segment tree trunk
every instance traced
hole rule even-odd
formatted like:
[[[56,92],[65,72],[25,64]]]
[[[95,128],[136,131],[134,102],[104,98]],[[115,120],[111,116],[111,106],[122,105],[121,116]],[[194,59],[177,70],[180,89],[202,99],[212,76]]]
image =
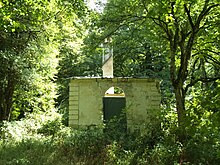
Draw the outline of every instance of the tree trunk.
[[[3,121],[6,115],[5,113],[6,111],[5,112],[5,107],[4,104],[5,106],[4,99],[4,93],[3,86],[0,86],[0,121]]]
[[[15,84],[15,83],[14,79],[11,74],[9,77],[8,84],[8,86],[6,94],[6,101],[5,99],[6,103],[6,120],[9,120],[11,115],[11,111],[13,103],[14,88]]]
[[[8,97],[6,101],[5,99],[4,101],[0,103],[1,104],[0,109],[0,121],[7,120],[11,119],[10,118],[12,106],[12,95],[9,99]]]
[[[6,107],[5,106],[1,106],[0,109],[0,113],[1,111],[0,116],[0,121],[7,120],[8,120]]]
[[[7,120],[11,119],[10,118],[13,101],[13,98],[15,82],[14,78],[13,77],[12,78],[13,74],[9,76],[8,77],[7,88],[6,86],[5,90],[0,90],[1,91],[0,95],[1,93],[0,100],[0,121]]]
[[[174,89],[176,102],[176,107],[178,118],[178,122],[179,132],[178,137],[180,142],[184,142],[186,139],[186,135],[185,124],[186,120],[185,122],[186,117],[185,110],[185,95],[183,89],[184,88],[180,85],[176,85]]]

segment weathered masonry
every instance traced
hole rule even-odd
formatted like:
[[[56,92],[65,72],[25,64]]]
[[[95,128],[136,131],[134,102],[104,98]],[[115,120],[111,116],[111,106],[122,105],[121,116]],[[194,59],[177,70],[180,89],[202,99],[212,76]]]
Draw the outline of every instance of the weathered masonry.
[[[126,115],[127,125],[128,129],[132,129],[137,128],[144,127],[153,122],[157,121],[157,117],[160,111],[159,105],[160,106],[161,97],[159,89],[159,81],[154,79],[142,78],[86,78],[78,77],[72,78],[69,87],[70,87],[69,94],[69,126],[75,128],[86,127],[92,125],[99,125],[103,123],[103,97],[105,96],[105,92],[111,87],[120,87],[124,91],[126,99]]]

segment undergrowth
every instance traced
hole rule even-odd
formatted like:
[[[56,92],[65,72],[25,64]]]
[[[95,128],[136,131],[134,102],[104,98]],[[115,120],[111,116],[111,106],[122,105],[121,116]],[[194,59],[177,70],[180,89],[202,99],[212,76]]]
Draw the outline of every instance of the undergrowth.
[[[44,114],[31,114],[21,121],[6,122],[2,124],[0,138],[0,165],[86,165],[120,165],[144,165],[148,164],[153,165],[188,164],[220,164],[220,158],[219,139],[217,130],[213,130],[215,134],[205,131],[199,133],[199,131],[190,139],[184,145],[178,142],[174,132],[165,127],[157,127],[151,126],[145,131],[136,131],[128,132],[123,129],[118,129],[118,122],[107,123],[103,130],[103,126],[91,127],[88,128],[75,130],[65,126],[62,123],[62,117],[55,112]],[[209,135],[208,139],[200,138]]]

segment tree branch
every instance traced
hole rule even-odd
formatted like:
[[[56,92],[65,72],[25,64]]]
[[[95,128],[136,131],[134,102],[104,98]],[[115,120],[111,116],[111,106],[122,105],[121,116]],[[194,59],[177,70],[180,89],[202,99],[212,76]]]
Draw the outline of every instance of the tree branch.
[[[202,19],[208,14],[210,10],[220,5],[220,4],[215,4],[208,7],[208,4],[210,0],[206,0],[202,11],[198,17],[197,22],[196,20],[195,26],[198,30],[199,29],[199,25],[200,25]]]
[[[142,0],[142,4],[143,4],[145,10],[148,12],[148,10],[146,4],[145,5],[144,0]]]
[[[210,55],[206,55],[205,57],[210,60],[216,64],[220,65],[220,62],[216,59],[214,58]]]
[[[203,51],[207,51],[219,56],[220,56],[220,52],[216,52],[210,49],[203,49]]]
[[[187,8],[186,4],[184,4],[184,8],[186,12],[188,20],[189,20],[190,25],[192,29],[193,31],[194,29],[194,24],[192,20],[191,14],[190,13],[190,9]]]
[[[192,81],[188,84],[186,85],[188,86],[186,86],[184,91],[187,92],[189,88],[195,85],[196,83],[201,82],[205,83],[212,82],[217,81],[215,80],[220,80],[220,77],[210,78],[206,77],[208,78],[200,78]]]
[[[172,34],[170,30],[169,32],[168,25],[165,21],[164,21],[160,19],[160,17],[157,18],[151,17],[148,18],[152,19],[155,24],[161,27],[164,32],[166,33],[167,37],[168,40],[172,40]],[[158,21],[160,22],[157,22]]]

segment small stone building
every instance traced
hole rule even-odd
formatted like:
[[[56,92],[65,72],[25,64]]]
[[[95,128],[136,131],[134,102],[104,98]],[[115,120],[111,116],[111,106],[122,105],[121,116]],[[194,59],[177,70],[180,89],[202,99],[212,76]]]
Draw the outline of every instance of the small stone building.
[[[160,110],[160,105],[161,97],[159,89],[159,81],[155,79],[143,78],[106,78],[96,77],[98,78],[90,77],[76,77],[71,79],[69,87],[69,126],[74,128],[87,127],[93,125],[98,125],[103,124],[103,114],[105,110],[103,108],[103,100],[106,96],[106,92],[109,88],[114,87],[119,87],[124,91],[126,102],[125,110],[126,112],[127,128],[132,130],[137,128],[146,127],[150,124],[157,122],[157,118],[159,114]]]

